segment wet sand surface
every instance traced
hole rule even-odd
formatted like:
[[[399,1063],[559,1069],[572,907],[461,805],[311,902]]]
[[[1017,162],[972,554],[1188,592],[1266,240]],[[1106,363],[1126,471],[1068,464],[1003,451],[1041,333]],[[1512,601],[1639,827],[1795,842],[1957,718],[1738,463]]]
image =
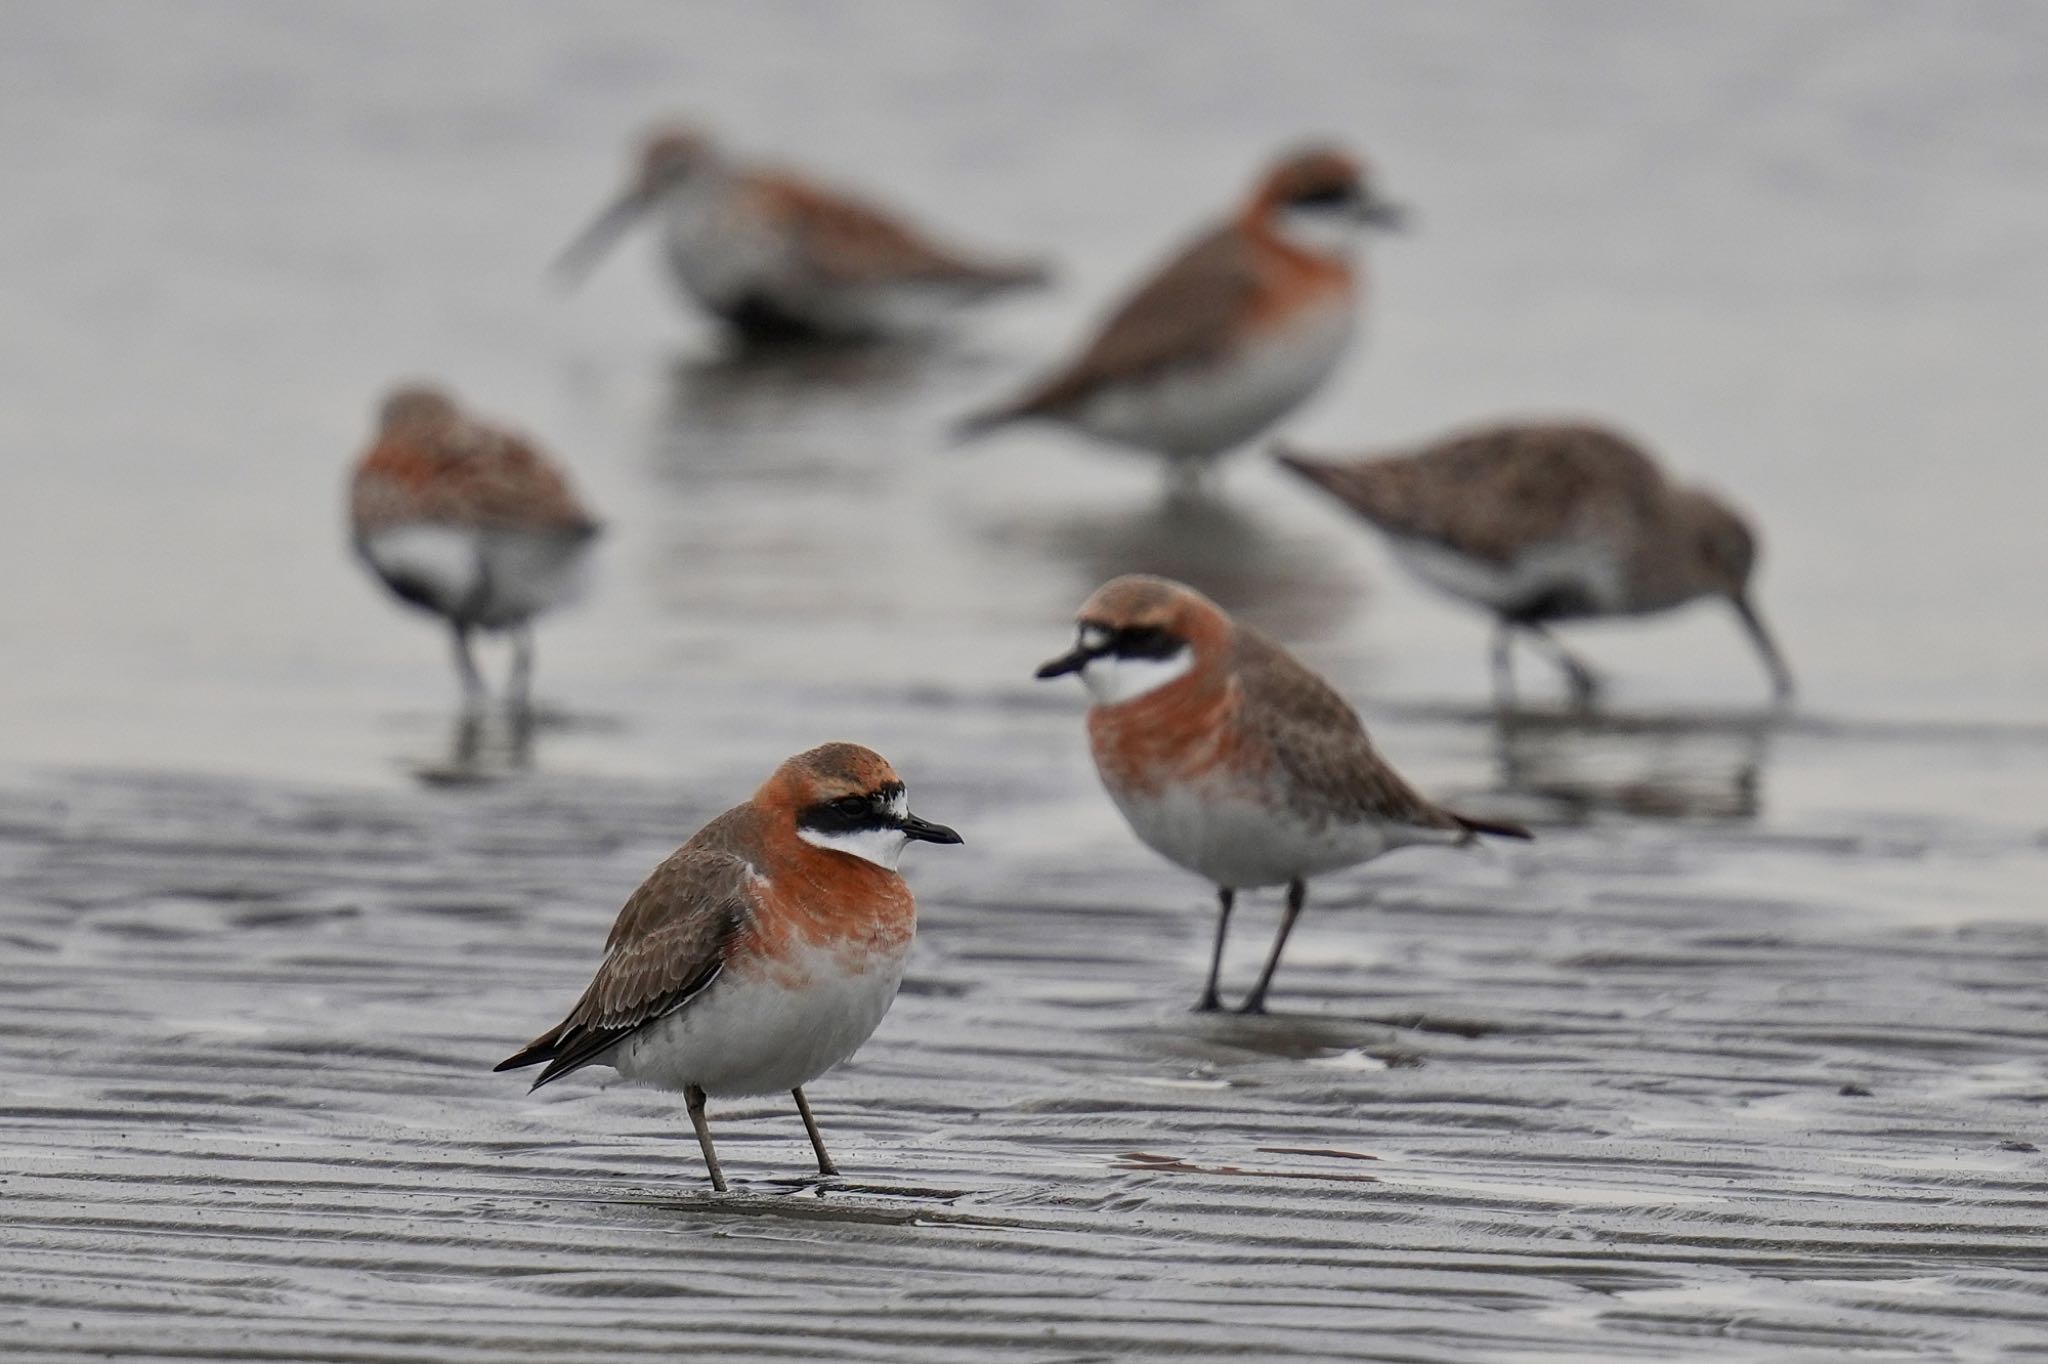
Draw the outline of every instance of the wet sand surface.
[[[0,809],[7,915],[4,1051],[5,1333],[33,1356],[349,1359],[728,1357],[1079,1360],[1135,1358],[1723,1359],[2016,1357],[2048,1333],[2047,1165],[2048,1023],[2041,1009],[2048,840],[2038,831],[1924,818],[1546,824],[1533,848],[1464,855],[1414,852],[1321,886],[1263,1019],[1191,1015],[1210,923],[1200,888],[1154,866],[1054,781],[989,788],[942,774],[914,780],[920,806],[958,821],[970,845],[914,857],[924,922],[903,997],[857,1061],[809,1088],[846,1178],[812,1185],[801,1127],[785,1102],[713,1103],[733,1196],[711,1195],[676,1097],[570,1079],[535,1096],[488,1066],[561,1013],[593,965],[610,912],[680,831],[710,812],[698,791],[538,779],[475,792],[349,793],[202,779],[79,777],[10,788]],[[1274,920],[1267,896],[1241,915],[1227,979],[1243,988]],[[1968,745],[1862,739],[1932,770]],[[1064,829],[1058,849],[1005,844],[1011,821]],[[1396,731],[1459,746],[1459,726],[1419,722]],[[1780,736],[1815,763],[1843,741]],[[2048,735],[2005,739],[2041,770]]]
[[[2032,7],[1293,6],[1172,4],[874,8],[477,6],[132,8],[117,25],[65,4],[0,15],[0,150],[23,209],[0,220],[7,532],[0,543],[0,1326],[6,1358],[445,1360],[536,1358],[1707,1360],[2027,1358],[2047,1341],[2048,632],[2040,631],[2048,398],[2034,357],[2048,298],[2038,132],[2048,121],[2040,12]],[[951,449],[947,424],[1057,355],[1127,274],[1227,199],[1261,157],[1310,131],[1355,137],[1419,214],[1413,236],[1376,246],[1368,347],[1290,432],[1311,448],[1363,448],[1510,411],[1605,413],[1755,512],[1765,534],[1760,593],[1803,685],[1782,715],[1723,610],[1571,634],[1616,684],[1605,719],[1566,715],[1534,657],[1522,663],[1533,711],[1501,726],[1487,707],[1483,623],[1412,585],[1337,511],[1248,454],[1205,505],[1163,505],[1153,470],[1042,431]],[[847,1178],[817,1186],[798,1118],[781,1101],[713,1103],[734,1196],[710,1196],[679,1100],[583,1074],[534,1095],[488,1067],[562,1014],[588,978],[617,905],[670,848],[799,748],[842,737],[878,747],[966,846],[910,851],[923,924],[903,996],[866,1050],[808,1090]],[[1136,568],[1180,575],[1298,650],[1359,704],[1382,749],[1429,794],[1536,827],[1534,845],[1399,855],[1317,884],[1264,1019],[1193,1016],[1214,910],[1205,888],[1134,844],[1089,770],[1078,687],[1031,682],[1097,581]],[[567,300],[539,272],[614,185],[629,130],[668,107],[911,207],[965,239],[1056,256],[1062,281],[928,346],[736,356],[672,307],[642,241]],[[556,450],[609,523],[590,601],[541,628],[538,726],[458,719],[443,639],[378,596],[341,543],[340,482],[385,384],[420,372]],[[1237,915],[1226,993],[1253,979],[1279,910],[1265,893]]]

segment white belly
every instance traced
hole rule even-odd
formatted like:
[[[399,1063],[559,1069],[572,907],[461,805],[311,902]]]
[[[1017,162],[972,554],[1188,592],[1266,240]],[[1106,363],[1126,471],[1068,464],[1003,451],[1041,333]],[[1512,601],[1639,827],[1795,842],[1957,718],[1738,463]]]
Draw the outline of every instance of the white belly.
[[[392,527],[363,537],[360,550],[373,569],[397,592],[424,608],[489,630],[514,625],[574,598],[581,590],[590,540],[572,534],[478,529],[434,524]]]
[[[1617,613],[1624,609],[1623,571],[1619,556],[1605,546],[1588,542],[1563,542],[1531,548],[1504,565],[1469,557],[1425,539],[1394,537],[1388,542],[1397,560],[1416,577],[1446,593],[1502,613],[1513,614],[1526,603],[1558,595],[1581,599],[1594,608],[1593,614]]]
[[[847,971],[834,954],[814,950],[807,962],[809,984],[794,990],[767,978],[722,977],[693,1003],[633,1035],[603,1060],[630,1082],[678,1092],[693,1084],[713,1096],[734,1096],[785,1092],[806,1083],[852,1055],[873,1033],[895,997],[908,950],[896,956],[870,955],[865,971]]]
[[[679,195],[668,205],[663,234],[664,250],[676,280],[685,292],[715,312],[724,312],[749,296],[773,294],[787,287],[786,249],[776,235],[740,215],[723,196],[706,195]]]
[[[503,628],[575,600],[586,587],[588,554],[592,541],[587,537],[558,533],[535,533],[515,531],[488,531],[481,536],[481,551],[488,590],[478,612],[477,623],[486,628]]]
[[[1284,807],[1271,805],[1237,794],[1179,784],[1156,795],[1111,793],[1139,839],[1163,856],[1221,886],[1239,888],[1275,885],[1355,865],[1399,847],[1417,843],[1456,843],[1455,832],[1373,821],[1311,821]]]
[[[394,590],[421,607],[453,617],[478,592],[482,574],[477,531],[451,526],[421,524],[398,526],[366,535],[360,542],[360,552],[375,572]]]
[[[1171,368],[1142,383],[1105,385],[1074,413],[1074,423],[1097,436],[1182,458],[1207,458],[1251,440],[1308,398],[1324,382],[1350,342],[1355,320],[1349,295],[1339,304],[1313,311],[1294,325],[1233,351],[1214,364]]]

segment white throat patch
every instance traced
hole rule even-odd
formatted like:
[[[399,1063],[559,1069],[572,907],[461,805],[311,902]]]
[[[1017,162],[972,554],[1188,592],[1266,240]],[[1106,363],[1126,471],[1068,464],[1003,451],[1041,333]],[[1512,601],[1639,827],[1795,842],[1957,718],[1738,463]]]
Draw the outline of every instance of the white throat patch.
[[[855,856],[893,871],[897,869],[903,851],[909,839],[900,828],[870,828],[841,833],[828,833],[799,826],[798,835],[804,841],[814,846]]]
[[[1192,649],[1185,644],[1165,659],[1123,658],[1106,654],[1090,659],[1081,670],[1081,677],[1097,705],[1114,705],[1137,698],[1167,685],[1188,673],[1194,665]]]
[[[1346,208],[1282,207],[1274,215],[1275,227],[1283,237],[1295,245],[1314,254],[1348,260],[1356,251],[1364,227]]]

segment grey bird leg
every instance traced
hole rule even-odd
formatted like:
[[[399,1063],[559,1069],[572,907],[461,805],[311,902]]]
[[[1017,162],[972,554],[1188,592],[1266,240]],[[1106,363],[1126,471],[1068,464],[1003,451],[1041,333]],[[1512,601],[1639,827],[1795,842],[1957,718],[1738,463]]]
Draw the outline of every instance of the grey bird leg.
[[[1267,961],[1255,986],[1237,1011],[1241,1014],[1264,1014],[1266,996],[1286,943],[1305,902],[1306,888],[1304,880],[1296,879],[1289,883],[1283,919]]]
[[[706,1095],[700,1087],[691,1084],[685,1088],[686,1108],[698,1139],[712,1185],[716,1192],[725,1193],[728,1189],[710,1132],[705,1112]]]
[[[516,714],[526,714],[530,709],[530,687],[534,661],[534,643],[531,625],[523,622],[512,630],[513,653],[508,688],[508,697],[511,710]]]
[[[464,694],[465,703],[475,705],[483,699],[485,687],[471,650],[469,625],[455,621],[451,626],[455,661]]]
[[[825,1176],[835,1176],[840,1173],[828,1152],[807,1101],[800,1087],[795,1087],[792,1093],[817,1158],[819,1173]]]
[[[1515,688],[1512,651],[1513,639],[1513,627],[1507,620],[1497,620],[1491,647],[1491,656],[1496,709],[1505,713],[1515,708]]]
[[[1213,1012],[1220,1009],[1221,1003],[1218,992],[1219,974],[1224,951],[1228,922],[1234,906],[1234,888],[1218,887],[1219,913],[1206,989],[1195,1008],[1196,1012]]]
[[[1534,640],[1539,640],[1565,674],[1574,706],[1582,709],[1589,708],[1598,696],[1602,684],[1597,674],[1570,651],[1541,624],[1529,623],[1523,627]]]

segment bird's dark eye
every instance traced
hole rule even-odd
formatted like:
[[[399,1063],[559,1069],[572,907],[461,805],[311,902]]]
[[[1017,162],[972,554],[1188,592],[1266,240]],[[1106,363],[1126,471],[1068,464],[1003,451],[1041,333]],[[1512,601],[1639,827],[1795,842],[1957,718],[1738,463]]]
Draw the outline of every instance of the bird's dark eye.
[[[1184,642],[1162,627],[1156,626],[1136,626],[1117,629],[1112,641],[1112,649],[1116,656],[1130,658],[1165,659],[1179,651]]]
[[[1294,205],[1304,207],[1340,207],[1355,202],[1357,195],[1352,187],[1342,184],[1331,184],[1312,188],[1294,196],[1291,201]]]
[[[830,805],[834,810],[847,814],[857,814],[865,812],[870,806],[870,800],[867,796],[850,795],[833,800]]]

